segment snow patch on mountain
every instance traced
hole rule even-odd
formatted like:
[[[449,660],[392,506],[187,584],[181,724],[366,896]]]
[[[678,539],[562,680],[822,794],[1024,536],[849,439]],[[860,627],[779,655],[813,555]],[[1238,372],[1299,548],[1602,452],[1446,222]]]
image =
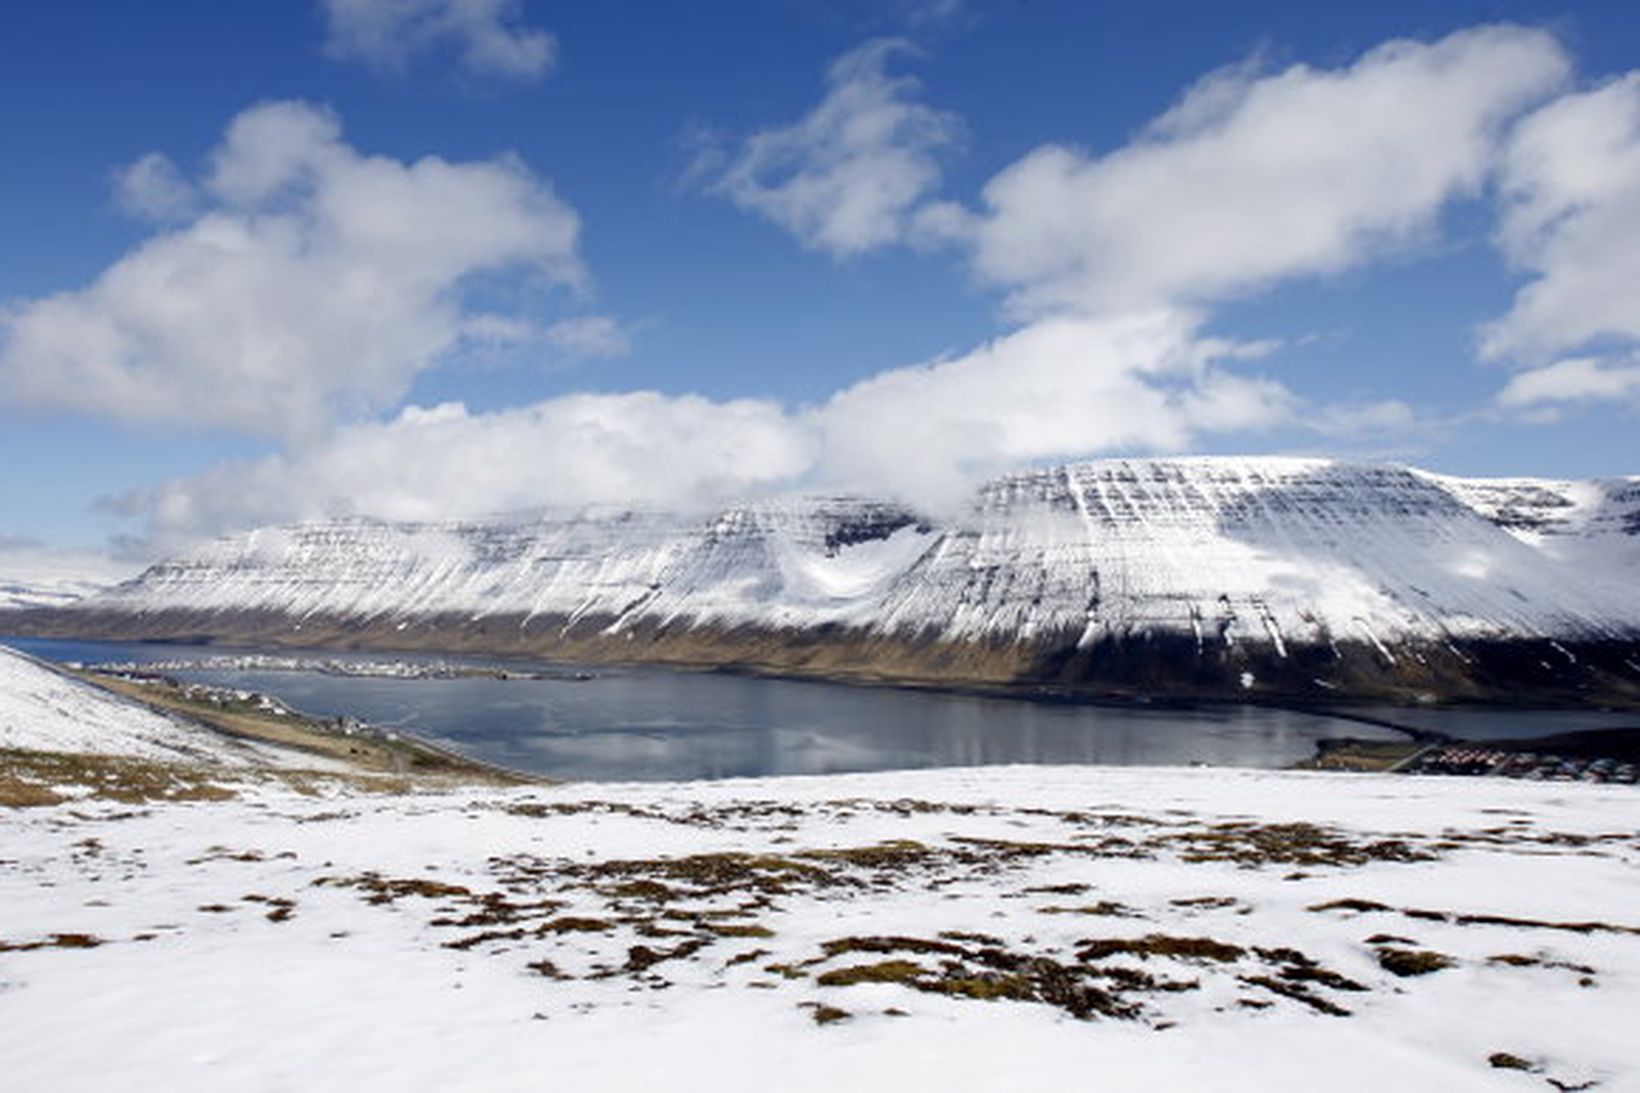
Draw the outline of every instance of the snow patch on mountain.
[[[1595,480],[1469,479],[1429,475],[1425,476],[1511,534],[1557,560],[1584,570],[1592,577],[1616,577],[1631,584],[1640,574],[1640,476]]]

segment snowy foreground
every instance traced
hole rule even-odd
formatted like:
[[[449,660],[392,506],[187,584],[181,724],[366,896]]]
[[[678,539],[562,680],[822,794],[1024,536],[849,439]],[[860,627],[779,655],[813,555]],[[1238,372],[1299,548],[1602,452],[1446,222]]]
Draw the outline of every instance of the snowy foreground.
[[[0,1049],[7,1090],[197,1089],[1172,1090],[1640,1089],[1640,795],[1625,787],[1210,770],[1017,767],[651,786],[576,786],[385,796],[220,775],[231,800],[119,803],[98,797],[0,812]]]

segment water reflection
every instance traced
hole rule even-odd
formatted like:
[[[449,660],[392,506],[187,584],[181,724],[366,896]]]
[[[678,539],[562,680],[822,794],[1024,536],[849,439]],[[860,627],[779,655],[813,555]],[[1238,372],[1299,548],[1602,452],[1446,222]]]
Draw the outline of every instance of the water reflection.
[[[1322,737],[1405,740],[1393,730],[1322,715],[1253,707],[1221,706],[1190,710],[1059,705],[913,691],[651,669],[601,669],[590,679],[402,679],[325,675],[314,672],[200,670],[174,673],[186,679],[273,693],[298,709],[324,716],[347,715],[416,733],[486,761],[567,778],[594,780],[689,779],[1018,763],[1278,767],[1309,757]],[[1470,739],[1632,724],[1635,715],[1560,712],[1384,709],[1371,713]],[[188,646],[8,639],[8,643],[49,659],[97,662],[197,659],[204,650]],[[378,655],[353,654],[356,659],[387,659]]]
[[[704,778],[1017,763],[1284,765],[1308,756],[1321,736],[1351,735],[1399,738],[1393,732],[1303,714],[1243,707],[1182,712],[1062,706],[764,679],[646,671],[616,673],[589,681],[363,680],[290,673],[193,672],[199,680],[279,694],[299,708],[330,715],[349,713],[433,737],[489,761],[578,779]]]

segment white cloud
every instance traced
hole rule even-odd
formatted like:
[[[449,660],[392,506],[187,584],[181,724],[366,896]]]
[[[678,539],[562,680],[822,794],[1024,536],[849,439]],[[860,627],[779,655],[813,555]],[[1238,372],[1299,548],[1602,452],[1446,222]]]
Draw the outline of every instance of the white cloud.
[[[1287,278],[1327,274],[1428,236],[1446,202],[1478,191],[1496,164],[1501,129],[1565,77],[1567,62],[1548,35],[1510,26],[1477,28],[1432,43],[1392,42],[1335,71],[1298,66],[1263,76],[1244,66],[1211,75],[1124,147],[1097,158],[1059,146],[1037,149],[986,186],[982,211],[928,204],[939,178],[935,152],[953,137],[957,123],[915,102],[915,83],[885,72],[898,45],[872,42],[834,65],[825,101],[795,126],[754,135],[715,184],[739,203],[791,230],[807,246],[844,256],[920,233],[955,238],[970,247],[975,271],[1002,286],[1022,326],[962,356],[891,370],[845,388],[814,407],[649,393],[570,396],[491,414],[414,406],[385,422],[366,422],[307,437],[283,455],[226,466],[127,500],[128,510],[147,514],[157,535],[196,535],[251,523],[363,512],[393,518],[481,516],[505,509],[599,502],[700,508],[756,493],[826,486],[895,494],[918,504],[955,504],[978,477],[1025,463],[1133,451],[1184,451],[1207,437],[1281,427],[1352,437],[1418,428],[1417,413],[1399,401],[1325,405],[1256,373],[1274,343],[1241,343],[1210,337],[1208,306]],[[457,339],[551,345],[585,354],[624,348],[624,337],[612,319],[584,316],[547,326],[514,315],[462,314],[453,288],[467,272],[516,262],[543,264],[558,281],[574,281],[574,218],[514,163],[443,170],[507,179],[501,209],[553,209],[559,242],[518,251],[500,246],[533,219],[519,212],[506,230],[417,245],[407,257],[394,204],[353,181],[354,173],[404,182],[424,166],[363,159],[342,144],[325,114],[269,115],[237,124],[203,187],[220,207],[177,236],[189,238],[221,219],[245,233],[292,218],[349,226],[336,232],[376,276],[394,278],[430,263],[402,294],[438,335],[418,337],[386,372],[401,384],[362,383],[367,392],[402,389],[402,380]],[[1561,373],[1554,397],[1628,388],[1628,373],[1593,364],[1593,376]],[[332,360],[349,360],[415,326],[403,314],[367,330]],[[444,233],[446,216],[410,216]]]
[[[840,392],[814,414],[823,437],[821,477],[850,487],[890,491],[916,501],[943,506],[954,505],[977,478],[1029,461],[1121,451],[1177,451],[1189,447],[1201,434],[1256,429],[1278,424],[1289,416],[1295,400],[1279,383],[1236,375],[1221,365],[1239,355],[1240,346],[1199,337],[1193,317],[1166,311],[1102,320],[1061,318],[1040,321],[955,359],[886,372]]]
[[[965,241],[981,276],[1010,290],[1014,310],[1026,316],[1068,310],[1108,314],[1218,301],[1296,276],[1335,273],[1430,232],[1445,201],[1478,191],[1492,163],[1500,126],[1555,88],[1569,71],[1565,53],[1549,34],[1507,25],[1466,30],[1435,42],[1393,41],[1374,49],[1346,68],[1325,71],[1300,64],[1262,77],[1244,66],[1210,75],[1128,145],[1099,157],[1056,145],[1040,147],[996,176],[985,187],[983,212],[936,205],[919,218],[924,232]]]
[[[916,27],[941,26],[955,22],[964,17],[969,7],[969,0],[902,0],[905,21],[909,26]]]
[[[122,500],[123,511],[147,516],[150,534],[163,546],[187,537],[256,524],[351,514],[406,520],[467,518],[553,506],[623,503],[686,510],[776,488],[804,472],[814,460],[811,434],[773,403],[751,400],[722,402],[641,392],[621,395],[574,395],[490,414],[471,414],[460,404],[407,408],[390,422],[353,425],[304,450],[247,463],[232,463]]]
[[[1517,374],[1507,384],[1497,397],[1498,404],[1505,408],[1522,409],[1549,404],[1601,401],[1630,401],[1640,404],[1640,363],[1632,361],[1618,364],[1595,358],[1584,357],[1568,359]]]
[[[911,50],[905,42],[881,38],[867,43],[836,60],[827,73],[827,95],[808,115],[790,126],[765,130],[746,138],[726,165],[719,166],[712,189],[789,231],[806,247],[844,257],[903,240],[910,211],[936,187],[941,177],[937,153],[956,139],[961,128],[955,117],[914,101],[920,85],[914,78],[890,75],[886,68],[893,55]]]
[[[1416,415],[1401,401],[1311,406],[1275,381],[1247,374],[1245,364],[1276,346],[1228,343],[1203,334],[1204,305],[1287,278],[1338,271],[1429,232],[1447,200],[1478,191],[1495,160],[1501,127],[1565,79],[1568,60],[1552,36],[1518,27],[1483,27],[1430,43],[1391,41],[1337,71],[1298,66],[1264,76],[1247,64],[1213,73],[1124,147],[1098,158],[1055,145],[1035,150],[991,179],[979,214],[951,204],[926,205],[915,214],[917,235],[966,242],[979,275],[1008,289],[1022,328],[958,359],[875,376],[837,395],[816,414],[825,439],[820,474],[867,488],[891,487],[911,497],[953,499],[978,475],[1021,463],[1118,451],[1186,450],[1204,436],[1290,425],[1341,437],[1411,429]]]
[[[1120,322],[1049,320],[990,343],[961,358],[889,371],[847,389],[819,407],[793,410],[762,400],[717,401],[652,393],[568,396],[492,414],[471,414],[458,404],[407,409],[391,422],[348,425],[312,446],[250,463],[229,464],[121,501],[123,512],[145,516],[159,543],[249,525],[356,513],[396,519],[475,518],[509,510],[601,503],[693,510],[762,494],[816,486],[859,489],[940,508],[958,505],[978,477],[1030,460],[1121,450],[1178,450],[1203,434],[1259,428],[1288,420],[1295,402],[1280,384],[1233,374],[1222,365],[1257,349],[1198,337],[1188,315],[1159,314]]]
[[[626,330],[612,317],[600,315],[588,315],[566,319],[553,324],[545,331],[545,337],[552,345],[571,356],[585,358],[612,358],[624,356],[631,352],[630,338]]]
[[[1640,340],[1640,248],[1634,244],[1640,237],[1640,71],[1633,71],[1592,91],[1563,97],[1537,111],[1518,126],[1508,149],[1502,173],[1504,207],[1499,242],[1512,262],[1535,276],[1517,295],[1511,311],[1483,331],[1482,354],[1490,358],[1515,358],[1535,362],[1606,339]],[[1538,372],[1519,377],[1527,391],[1536,390]]]
[[[471,315],[462,320],[460,334],[466,358],[473,363],[499,363],[547,365],[601,358],[615,358],[628,355],[632,348],[629,332],[616,318],[605,315],[581,315],[546,324],[515,316],[485,312]]]
[[[114,174],[115,199],[126,212],[141,219],[164,222],[188,219],[197,210],[197,195],[192,185],[169,158],[159,153],[147,153]]]
[[[479,312],[463,319],[460,330],[462,341],[489,348],[507,348],[535,343],[541,340],[540,325],[520,317],[489,312]]]
[[[1424,426],[1416,411],[1404,401],[1391,399],[1379,401],[1329,404],[1316,408],[1304,416],[1302,424],[1317,433],[1332,438],[1355,439],[1386,434],[1403,434]]]
[[[210,204],[188,225],[155,235],[115,262],[85,288],[39,299],[10,301],[0,313],[0,396],[22,404],[87,412],[123,421],[184,423],[291,437],[313,436],[338,414],[393,406],[417,372],[436,363],[460,339],[464,317],[461,288],[472,274],[522,270],[544,284],[577,285],[583,276],[576,252],[578,218],[547,186],[513,158],[457,164],[432,156],[411,163],[363,155],[342,141],[335,117],[306,103],[280,102],[255,106],[235,118],[200,189]]]
[[[521,0],[320,0],[327,30],[325,53],[336,60],[359,60],[383,72],[402,72],[416,55],[442,49],[454,49],[458,66],[471,75],[528,81],[544,76],[554,64],[558,46],[552,34],[521,23]]]

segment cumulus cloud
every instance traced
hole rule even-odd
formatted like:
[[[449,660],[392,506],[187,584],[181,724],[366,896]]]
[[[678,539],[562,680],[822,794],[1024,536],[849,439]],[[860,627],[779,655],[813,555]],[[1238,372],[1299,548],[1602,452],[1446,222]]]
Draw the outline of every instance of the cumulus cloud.
[[[1509,145],[1501,174],[1504,208],[1498,240],[1509,260],[1533,277],[1518,293],[1510,311],[1483,331],[1482,352],[1489,358],[1518,358],[1535,364],[1602,339],[1632,342],[1640,338],[1640,307],[1635,306],[1640,274],[1640,172],[1640,71],[1635,71],[1591,91],[1566,96],[1536,111],[1519,125]],[[1538,391],[1539,376],[1591,376],[1589,361],[1572,361],[1518,377],[1517,391]]]
[[[257,462],[229,464],[124,501],[164,538],[255,523],[357,512],[391,518],[482,516],[500,510],[603,502],[698,508],[765,492],[810,488],[852,488],[942,507],[956,503],[977,477],[1025,463],[1119,452],[1189,450],[1206,437],[1288,426],[1344,438],[1412,429],[1418,416],[1400,401],[1319,406],[1259,372],[1258,360],[1280,347],[1212,337],[1212,306],[1285,279],[1339,271],[1432,233],[1447,202],[1477,193],[1495,166],[1504,126],[1552,92],[1567,75],[1566,55],[1549,35],[1518,27],[1481,27],[1429,43],[1391,42],[1336,70],[1297,66],[1265,75],[1245,66],[1211,75],[1124,147],[1096,156],[1059,146],[1038,149],[994,177],[977,209],[927,203],[939,176],[935,155],[954,135],[956,122],[917,103],[915,83],[886,73],[895,43],[873,42],[834,65],[825,100],[802,122],[747,138],[714,183],[741,205],[788,228],[807,246],[842,256],[918,235],[957,241],[981,277],[1005,290],[1019,326],[968,353],[880,373],[809,407],[645,393],[568,396],[486,415],[447,405],[344,426]],[[513,316],[461,313],[453,288],[468,270],[532,262],[574,281],[573,217],[515,163],[468,164],[466,169],[512,180],[502,208],[555,209],[559,244],[506,251],[483,233],[453,261],[418,280],[420,309],[444,319],[426,350],[398,353],[400,380],[454,338],[550,343],[589,355],[625,348],[618,324],[590,315],[547,326]],[[349,202],[318,201],[335,163],[367,162],[396,180],[422,167],[359,158],[325,127],[325,116],[268,117],[252,141],[227,141],[202,189],[221,207],[177,236],[190,237],[216,216],[250,229]],[[1629,374],[1596,362],[1592,374],[1562,372],[1541,391],[1626,389]],[[387,218],[367,252],[404,242]],[[395,253],[376,275],[389,278],[417,264]],[[389,338],[414,327],[400,316],[382,330]],[[372,197],[344,221],[383,207]],[[1527,383],[1511,398],[1541,403]],[[375,344],[361,338],[340,360]]]
[[[558,46],[551,33],[523,24],[520,0],[320,0],[326,28],[325,51],[332,59],[362,62],[381,72],[401,73],[417,55],[444,49],[453,50],[459,68],[470,75],[527,81],[541,78],[554,66]]]
[[[1121,321],[1061,320],[1037,324],[957,358],[886,372],[842,391],[821,406],[795,409],[760,400],[719,401],[654,393],[566,396],[511,410],[475,415],[458,404],[406,409],[390,422],[353,424],[295,452],[229,465],[122,499],[121,511],[147,517],[153,537],[165,544],[231,527],[350,514],[405,519],[480,517],[507,510],[608,503],[691,510],[798,488],[846,488],[891,495],[931,508],[958,507],[977,478],[1031,460],[1130,449],[1178,450],[1203,434],[1264,427],[1289,420],[1296,400],[1272,380],[1235,375],[1223,364],[1255,354],[1258,348],[1199,338],[1188,315],[1160,314]]]
[[[967,244],[979,275],[1009,290],[1015,311],[1027,316],[1069,310],[1107,314],[1220,301],[1295,276],[1335,273],[1430,231],[1447,200],[1476,192],[1488,174],[1501,125],[1555,88],[1569,72],[1565,52],[1546,32],[1494,25],[1463,31],[1431,43],[1392,40],[1336,71],[1297,65],[1263,76],[1243,65],[1210,75],[1128,145],[1100,156],[1057,145],[1039,147],[986,184],[981,212],[938,204],[920,216],[922,230]]]
[[[1640,405],[1640,361],[1630,358],[1619,363],[1591,357],[1564,359],[1552,364],[1522,372],[1512,377],[1496,399],[1500,406],[1512,409],[1525,409],[1552,404],[1604,401],[1629,401]]]
[[[1490,173],[1505,124],[1551,92],[1568,74],[1568,59],[1552,36],[1518,27],[1482,27],[1429,43],[1396,40],[1335,71],[1299,65],[1268,75],[1246,64],[1211,74],[1125,146],[1099,157],[1052,145],[1031,152],[987,183],[978,213],[952,204],[923,205],[914,215],[916,234],[964,243],[978,275],[1007,289],[1021,328],[958,359],[878,375],[836,395],[815,414],[824,441],[817,476],[922,498],[957,496],[975,476],[1029,461],[1133,450],[1184,451],[1208,434],[1244,432],[1288,424],[1339,437],[1406,430],[1416,417],[1401,401],[1312,406],[1275,381],[1248,373],[1247,362],[1277,347],[1229,343],[1206,334],[1207,306],[1288,278],[1338,271],[1431,232],[1445,203],[1478,192]]]
[[[913,48],[898,39],[871,40],[835,61],[828,71],[826,96],[808,115],[788,126],[763,130],[744,139],[727,162],[715,165],[711,189],[787,230],[808,248],[844,257],[903,240],[910,212],[937,186],[940,176],[938,153],[957,138],[961,128],[956,118],[915,101],[921,85],[914,78],[889,74],[889,60]]]
[[[1295,402],[1288,391],[1270,380],[1240,376],[1223,365],[1246,354],[1245,347],[1199,336],[1195,318],[1180,312],[1163,311],[1114,319],[1050,319],[1035,323],[957,358],[879,374],[840,392],[814,414],[823,439],[822,477],[854,488],[889,489],[903,497],[943,506],[955,503],[977,478],[1028,461],[1130,450],[1177,451],[1187,447],[1202,434],[1264,428],[1287,419]]]
[[[578,216],[513,157],[459,164],[430,156],[411,163],[362,154],[343,142],[335,116],[304,102],[274,102],[253,107],[235,118],[197,189],[205,208],[189,224],[153,236],[119,259],[85,288],[38,299],[9,301],[0,312],[0,396],[17,403],[87,412],[123,421],[184,423],[299,438],[320,433],[338,413],[367,411],[396,404],[417,372],[436,363],[462,337],[464,283],[475,274],[520,270],[545,285],[579,285],[583,275],[577,255]]]
[[[187,220],[197,209],[197,196],[193,186],[169,158],[159,153],[148,153],[114,173],[114,189],[117,202],[129,214],[141,219],[161,222]]]
[[[775,403],[754,400],[718,401],[643,392],[617,395],[578,394],[488,414],[472,414],[460,403],[407,408],[390,421],[352,425],[305,449],[250,462],[223,464],[200,476],[175,480],[117,502],[120,511],[147,517],[150,533],[161,545],[234,527],[345,515],[405,520],[470,518],[545,507],[619,503],[687,510],[773,489],[803,473],[814,461],[812,435]]]

